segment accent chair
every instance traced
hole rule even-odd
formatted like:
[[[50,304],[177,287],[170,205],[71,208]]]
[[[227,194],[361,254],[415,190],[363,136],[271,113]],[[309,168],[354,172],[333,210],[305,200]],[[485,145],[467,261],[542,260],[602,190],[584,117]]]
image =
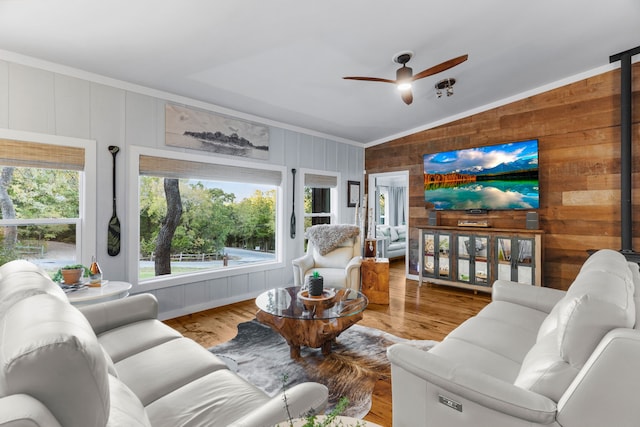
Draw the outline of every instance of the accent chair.
[[[324,286],[328,287],[349,288],[359,290],[360,286],[361,246],[361,240],[359,235],[349,238],[344,241],[337,247],[323,256],[310,239],[308,243],[306,254],[292,261],[295,286],[303,286],[306,282],[306,278],[312,275],[316,270],[324,279]]]

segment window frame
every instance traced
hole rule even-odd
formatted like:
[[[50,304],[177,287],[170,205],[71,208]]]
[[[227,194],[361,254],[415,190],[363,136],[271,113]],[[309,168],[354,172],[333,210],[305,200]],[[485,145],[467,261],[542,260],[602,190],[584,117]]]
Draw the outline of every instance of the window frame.
[[[330,220],[330,224],[338,224],[340,216],[340,210],[341,190],[340,192],[341,175],[339,172],[325,171],[309,169],[301,169],[301,182],[299,198],[297,193],[295,198],[302,201],[301,205],[302,217],[302,223],[304,228],[304,220],[307,218],[316,218],[320,217],[324,218],[328,217]],[[336,181],[336,186],[330,188],[330,212],[324,213],[311,213],[307,214],[304,210],[304,194],[306,178],[306,174],[313,175],[321,175],[331,177],[335,177]]]
[[[131,146],[127,174],[129,182],[136,182],[128,188],[127,217],[131,223],[127,243],[130,249],[128,263],[130,270],[128,275],[130,283],[134,284],[136,292],[147,291],[226,277],[249,274],[255,272],[282,268],[284,264],[284,196],[285,189],[286,167],[264,163],[252,162],[230,158],[213,157],[207,155],[137,146]],[[151,156],[223,166],[234,166],[262,170],[278,171],[282,177],[280,183],[276,188],[276,212],[275,261],[252,265],[227,267],[223,269],[214,269],[176,275],[166,275],[140,281],[138,276],[140,244],[139,240],[140,226],[139,195],[139,165],[141,156]]]
[[[91,256],[96,254],[97,246],[97,191],[91,191],[97,188],[97,144],[95,140],[45,134],[0,128],[0,138],[41,144],[46,145],[80,148],[84,150],[84,169],[80,171],[79,188],[79,219],[28,219],[0,220],[0,226],[9,225],[23,226],[27,225],[76,224],[76,261],[85,265],[91,262]]]

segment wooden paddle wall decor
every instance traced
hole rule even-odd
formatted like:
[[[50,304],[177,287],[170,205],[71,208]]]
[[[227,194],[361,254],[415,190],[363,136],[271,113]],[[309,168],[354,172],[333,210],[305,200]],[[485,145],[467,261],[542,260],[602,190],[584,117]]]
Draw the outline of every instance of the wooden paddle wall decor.
[[[107,251],[110,256],[117,256],[120,252],[121,230],[120,221],[117,215],[116,194],[116,156],[119,151],[119,147],[115,146],[109,146],[108,149],[112,156],[112,215],[109,221],[108,227],[107,246]]]
[[[427,227],[429,211],[424,208],[422,154],[538,138],[539,144],[540,209],[538,209],[540,227],[545,233],[543,237],[543,285],[567,290],[591,248],[608,248],[619,250],[621,245],[620,196],[620,70],[616,69],[447,124],[365,149],[365,168],[368,174],[409,170],[409,181],[411,273],[416,274],[418,227]],[[491,211],[480,218],[460,212],[442,212],[438,213],[440,225],[455,226],[460,219],[487,219],[495,228],[525,228],[526,211]],[[633,105],[632,130],[634,141],[640,139],[640,62],[633,65]],[[640,191],[633,193],[633,247],[640,248]],[[640,150],[635,150],[633,157],[632,186],[640,189]]]
[[[292,212],[290,220],[290,236],[293,240],[296,236],[296,227],[295,204],[295,187],[296,173],[296,169],[292,169]]]

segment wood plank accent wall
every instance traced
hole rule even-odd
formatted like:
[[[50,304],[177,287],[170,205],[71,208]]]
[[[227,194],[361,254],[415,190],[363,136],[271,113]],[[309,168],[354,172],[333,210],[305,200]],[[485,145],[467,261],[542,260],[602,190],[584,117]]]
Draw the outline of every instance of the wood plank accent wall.
[[[611,71],[431,129],[368,148],[365,152],[365,168],[368,174],[409,170],[410,272],[417,274],[418,227],[427,227],[429,209],[424,206],[422,154],[538,138],[539,144],[540,209],[538,209],[540,227],[545,233],[543,237],[543,286],[567,290],[587,256],[587,250],[595,248],[621,249],[620,200],[620,69]],[[633,249],[640,252],[640,62],[633,65],[633,178]],[[455,226],[459,219],[487,219],[494,228],[525,228],[525,211],[491,211],[486,215],[469,215],[464,212],[443,212],[439,213],[440,225]],[[438,99],[423,102],[447,102]]]

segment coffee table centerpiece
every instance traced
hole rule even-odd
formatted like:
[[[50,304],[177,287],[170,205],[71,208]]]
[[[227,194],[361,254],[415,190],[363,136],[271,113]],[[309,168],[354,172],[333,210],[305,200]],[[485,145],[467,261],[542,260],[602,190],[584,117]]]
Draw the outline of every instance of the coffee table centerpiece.
[[[331,351],[331,344],[339,334],[363,318],[362,313],[367,306],[368,300],[362,293],[352,289],[342,288],[325,288],[320,296],[311,296],[306,288],[298,287],[274,288],[263,293],[256,298],[256,304],[259,309],[256,315],[257,320],[267,325],[284,337],[290,347],[290,356],[295,359],[300,357],[300,347],[322,348],[322,353],[327,356]]]

